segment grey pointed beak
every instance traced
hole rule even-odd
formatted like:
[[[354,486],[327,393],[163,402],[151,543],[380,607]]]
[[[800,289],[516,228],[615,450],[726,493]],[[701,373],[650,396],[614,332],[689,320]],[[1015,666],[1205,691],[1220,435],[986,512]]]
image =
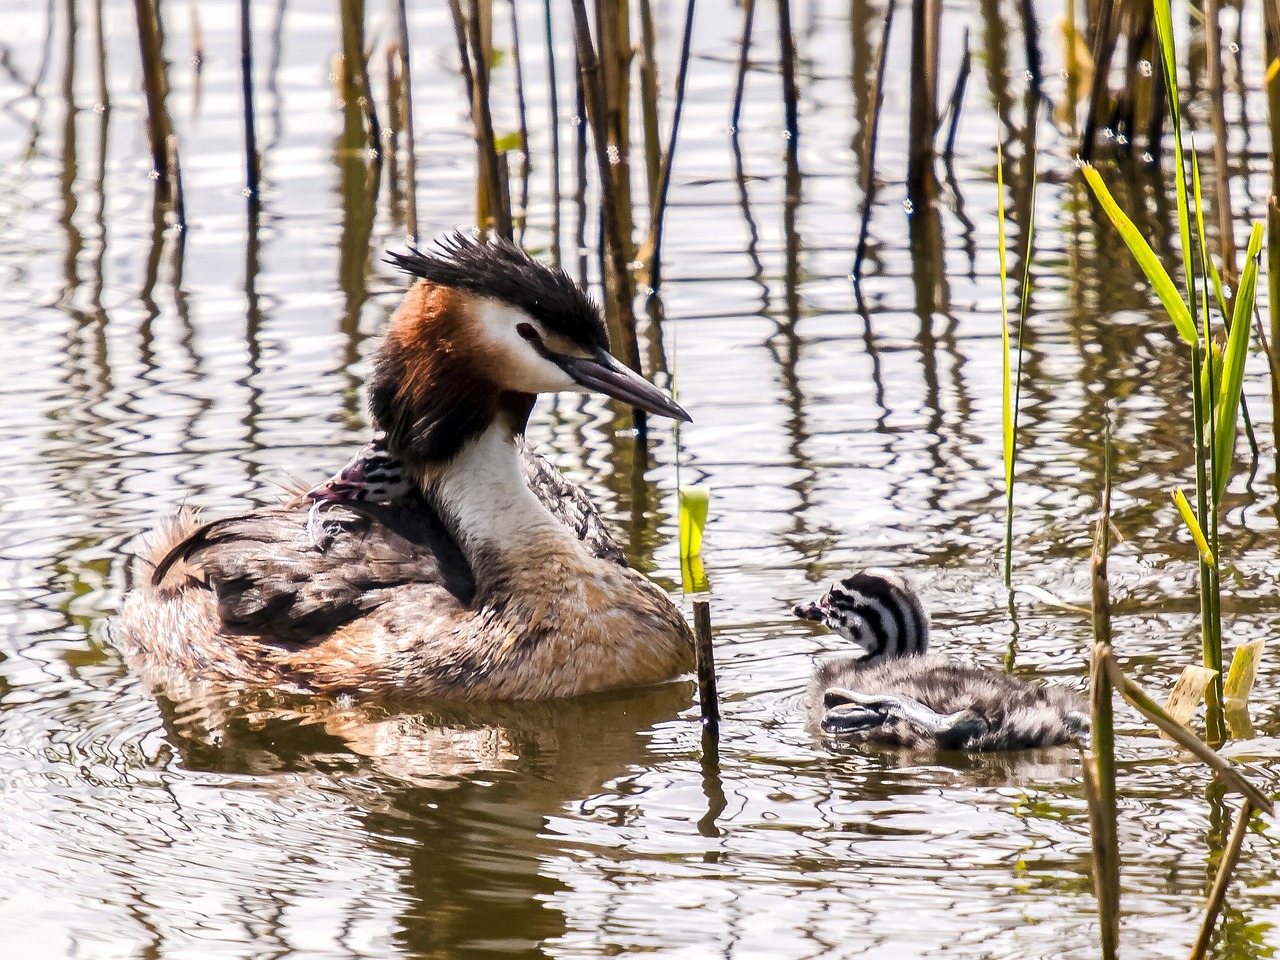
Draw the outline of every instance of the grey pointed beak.
[[[692,422],[689,414],[661,390],[631,370],[606,351],[600,350],[595,357],[585,358],[556,354],[552,358],[577,384],[625,403],[651,414],[668,417],[683,422]]]

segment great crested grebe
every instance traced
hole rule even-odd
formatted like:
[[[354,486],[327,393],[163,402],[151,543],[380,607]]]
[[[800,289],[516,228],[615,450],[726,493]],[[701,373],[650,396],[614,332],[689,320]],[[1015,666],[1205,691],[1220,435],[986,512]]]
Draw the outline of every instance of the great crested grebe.
[[[810,725],[837,740],[891,746],[971,751],[1002,751],[1054,746],[1088,737],[1088,707],[1078,695],[1059,688],[1036,685],[1003,673],[954,663],[941,656],[927,655],[930,621],[910,581],[888,570],[868,570],[839,581],[819,601],[795,606],[796,616],[820,623],[861,647],[864,654],[840,656],[819,666],[807,691],[806,708]]]
[[[506,242],[482,244],[455,234],[429,252],[392,256],[398,267],[419,278],[394,316],[373,364],[369,409],[382,433],[345,470],[310,493],[314,502],[267,508],[199,525],[186,513],[154,532],[111,632],[130,660],[151,677],[239,681],[311,692],[402,699],[542,699],[648,684],[672,678],[692,668],[692,634],[667,594],[625,563],[583,494],[523,445],[523,432],[538,392],[598,392],[658,415],[689,420],[681,406],[611,357],[599,311],[566,274],[539,263]],[[403,476],[365,494],[337,487],[345,473],[360,484],[374,483],[379,454]]]

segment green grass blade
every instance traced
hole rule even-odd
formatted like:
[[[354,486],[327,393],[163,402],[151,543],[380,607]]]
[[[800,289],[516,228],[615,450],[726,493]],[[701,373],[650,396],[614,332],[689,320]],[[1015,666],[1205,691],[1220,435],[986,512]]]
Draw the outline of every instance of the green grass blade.
[[[1117,204],[1096,169],[1088,164],[1082,164],[1081,168],[1086,180],[1098,201],[1122,237],[1171,318],[1178,333],[1187,344],[1195,344],[1197,340],[1196,325],[1192,315],[1169,274],[1141,232]]]
[[[1220,501],[1231,471],[1242,392],[1245,364],[1252,326],[1252,318],[1263,237],[1263,223],[1255,222],[1248,245],[1244,269],[1235,298],[1232,324],[1223,358],[1223,368],[1215,412],[1214,448],[1212,461],[1215,502]]]
[[[1173,500],[1182,517],[1185,524],[1198,548],[1200,555],[1204,562],[1212,566],[1216,565],[1216,560],[1203,531],[1194,513],[1181,488],[1176,488],[1173,494]]]
[[[1169,0],[1153,0],[1153,10],[1162,65],[1162,76],[1169,113],[1174,145],[1179,237],[1184,275],[1187,279],[1190,310],[1194,311],[1194,275],[1191,269],[1191,237],[1181,127],[1180,102],[1177,80],[1177,65],[1170,4]],[[1185,340],[1185,333],[1179,328]]]

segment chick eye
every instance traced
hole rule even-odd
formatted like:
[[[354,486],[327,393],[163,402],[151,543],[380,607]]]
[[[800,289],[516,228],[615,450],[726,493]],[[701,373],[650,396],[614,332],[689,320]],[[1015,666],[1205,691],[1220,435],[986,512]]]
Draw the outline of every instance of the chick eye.
[[[525,340],[531,342],[536,342],[541,339],[536,329],[530,323],[522,322],[516,325],[516,332]]]

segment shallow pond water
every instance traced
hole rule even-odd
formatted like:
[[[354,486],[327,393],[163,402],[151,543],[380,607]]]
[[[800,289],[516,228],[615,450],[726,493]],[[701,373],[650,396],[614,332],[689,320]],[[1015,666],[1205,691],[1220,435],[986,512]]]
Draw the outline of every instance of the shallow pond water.
[[[696,418],[679,436],[655,421],[642,477],[624,413],[598,398],[542,400],[530,434],[606,511],[637,564],[679,593],[674,514],[676,477],[714,490],[705,549],[725,711],[717,764],[704,758],[691,683],[567,703],[416,710],[218,691],[179,702],[152,695],[112,650],[103,628],[120,600],[130,539],[184,502],[216,515],[278,499],[282,484],[326,477],[366,436],[362,389],[370,350],[403,285],[380,255],[404,243],[403,199],[346,138],[330,74],[341,40],[333,6],[308,0],[254,5],[264,210],[253,228],[241,190],[238,4],[165,5],[171,110],[180,139],[189,229],[182,236],[155,215],[132,3],[7,3],[0,68],[0,384],[0,940],[13,957],[460,957],[465,956],[1096,957],[1088,824],[1075,753],[1065,750],[996,758],[832,752],[806,734],[794,701],[816,658],[839,644],[791,618],[790,606],[855,564],[908,568],[931,604],[939,643],[959,658],[1084,689],[1088,616],[1003,587],[999,305],[994,141],[1005,140],[1011,212],[1023,223],[1028,170],[1023,67],[1016,3],[953,2],[944,15],[948,40],[970,25],[976,57],[952,172],[936,221],[903,211],[907,16],[894,28],[863,314],[847,279],[859,225],[859,140],[882,11],[858,2],[797,4],[802,126],[796,165],[788,171],[771,4],[761,6],[736,168],[727,125],[741,12],[726,2],[701,3],[666,237],[662,336],[650,335],[648,361],[678,374],[680,400]],[[1026,344],[1014,583],[1084,604],[1106,424],[1115,424],[1115,645],[1128,670],[1159,692],[1198,654],[1193,550],[1168,499],[1171,486],[1192,484],[1184,355],[1116,237],[1085,202],[1069,129],[1041,123],[1034,300]],[[1130,713],[1121,712],[1121,831],[1126,956],[1168,957],[1190,945],[1235,800]],[[474,164],[446,4],[412,11],[422,237],[473,222]],[[1264,454],[1252,478],[1232,481],[1224,538],[1230,638],[1274,637],[1280,618],[1272,416],[1262,362],[1252,358],[1245,389]],[[1229,894],[1218,957],[1269,957],[1280,942],[1276,831],[1255,828]],[[1280,752],[1280,681],[1267,665],[1253,707],[1254,736],[1227,745],[1274,793]],[[1269,188],[1265,136],[1246,125],[1234,140],[1236,208],[1258,216]],[[546,156],[540,5],[520,4],[536,156]],[[547,168],[533,169],[526,244],[545,255],[552,238]],[[1064,98],[1055,5],[1039,9],[1049,97]],[[370,10],[369,39],[379,51],[393,30],[387,12]],[[672,6],[662,20],[668,65],[681,13]],[[1167,203],[1146,225],[1168,249]],[[942,76],[955,76],[961,46],[946,42]],[[571,250],[575,207],[566,189],[564,250]],[[1243,83],[1257,90],[1263,69],[1254,50]]]

